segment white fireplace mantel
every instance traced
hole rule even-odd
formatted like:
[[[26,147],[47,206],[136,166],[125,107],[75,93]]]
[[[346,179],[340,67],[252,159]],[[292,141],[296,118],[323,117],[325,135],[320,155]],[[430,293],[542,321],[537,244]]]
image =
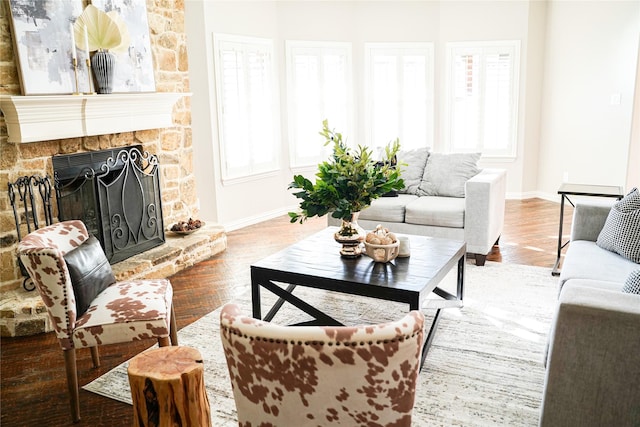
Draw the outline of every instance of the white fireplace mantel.
[[[174,104],[182,97],[192,95],[188,93],[155,92],[100,95],[74,95],[34,96],[0,95],[0,107],[4,115],[8,133],[8,141],[22,143],[116,133],[139,130],[173,127],[172,113]]]

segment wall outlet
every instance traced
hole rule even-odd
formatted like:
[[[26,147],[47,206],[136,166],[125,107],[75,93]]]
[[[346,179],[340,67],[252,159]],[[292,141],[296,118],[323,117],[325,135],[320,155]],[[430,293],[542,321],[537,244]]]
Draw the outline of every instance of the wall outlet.
[[[569,172],[565,171],[563,174],[563,182],[565,183],[569,181]]]
[[[615,106],[620,105],[621,101],[621,93],[612,93],[610,97],[610,105]]]

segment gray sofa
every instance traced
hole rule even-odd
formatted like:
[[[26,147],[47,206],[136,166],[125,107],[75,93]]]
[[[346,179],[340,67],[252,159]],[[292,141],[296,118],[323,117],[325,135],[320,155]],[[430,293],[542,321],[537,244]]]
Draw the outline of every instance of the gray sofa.
[[[406,187],[404,191],[396,197],[384,197],[374,200],[371,206],[361,211],[358,222],[365,230],[373,230],[379,223],[393,232],[454,239],[465,241],[467,246],[467,252],[475,255],[476,265],[484,265],[487,255],[498,241],[503,229],[506,186],[506,171],[502,169],[479,169],[476,165],[480,154],[448,154],[430,153],[425,149],[398,154],[400,164],[404,164],[402,174]],[[340,220],[328,216],[328,225],[339,226]]]
[[[560,291],[557,309],[550,333],[545,382],[540,421],[540,426],[640,426],[640,295],[621,291],[630,272],[640,269],[640,265],[613,252],[601,248],[595,243],[612,207],[592,204],[577,204],[574,213],[570,244],[563,262],[559,283]]]

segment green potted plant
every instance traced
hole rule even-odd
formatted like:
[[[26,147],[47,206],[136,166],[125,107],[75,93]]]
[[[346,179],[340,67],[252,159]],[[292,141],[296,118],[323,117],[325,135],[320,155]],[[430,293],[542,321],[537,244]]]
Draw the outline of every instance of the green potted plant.
[[[364,230],[357,226],[357,217],[360,211],[370,205],[373,200],[387,193],[404,188],[404,183],[400,176],[400,170],[394,166],[396,155],[400,147],[399,138],[385,146],[384,159],[375,159],[371,149],[360,145],[354,150],[350,149],[343,140],[342,134],[329,129],[328,121],[324,119],[321,134],[326,140],[325,145],[333,144],[333,153],[329,159],[319,164],[315,183],[301,175],[295,175],[288,189],[300,189],[293,194],[300,200],[300,210],[296,212],[289,212],[290,221],[303,223],[306,219],[331,213],[332,217],[342,219],[342,225],[335,237],[339,242],[349,242],[358,243],[365,238]]]

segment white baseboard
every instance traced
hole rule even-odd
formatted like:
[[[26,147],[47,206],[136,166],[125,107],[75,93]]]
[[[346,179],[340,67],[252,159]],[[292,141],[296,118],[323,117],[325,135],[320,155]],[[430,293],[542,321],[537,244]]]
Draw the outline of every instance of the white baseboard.
[[[530,191],[528,192],[510,192],[505,195],[506,199],[513,200],[524,200],[534,198],[538,198],[543,199],[548,201],[557,202],[559,203],[560,200],[559,195],[538,191]]]
[[[264,212],[254,216],[243,218],[239,220],[230,222],[224,224],[225,231],[229,232],[236,230],[262,222],[287,214],[289,212],[294,211],[298,208],[297,204],[292,206],[276,209],[268,212]]]

